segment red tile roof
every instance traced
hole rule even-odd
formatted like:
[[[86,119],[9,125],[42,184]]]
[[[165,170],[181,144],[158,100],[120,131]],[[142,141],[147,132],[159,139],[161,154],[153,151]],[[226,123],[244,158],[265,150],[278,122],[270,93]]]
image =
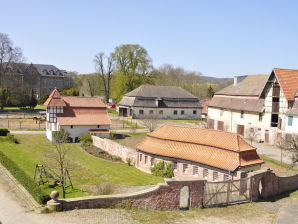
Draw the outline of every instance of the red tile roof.
[[[55,90],[53,90],[51,94],[50,94],[48,98],[45,102],[44,105],[47,106],[60,106],[65,107],[66,105],[64,101],[63,101],[59,92],[56,88]]]
[[[152,154],[188,160],[230,171],[234,171],[238,168],[253,165],[262,164],[263,162],[259,157],[254,147],[250,145],[237,134],[214,130],[177,126],[166,124],[153,132],[148,134],[145,140],[138,145],[136,149]]]
[[[62,96],[62,98],[66,103],[68,106],[73,107],[86,107],[91,108],[89,107],[100,108],[106,108],[106,106],[101,100],[99,97],[89,97],[71,96]]]
[[[273,71],[275,74],[284,93],[287,100],[294,100],[294,98],[295,94],[298,89],[298,70],[274,68]]]

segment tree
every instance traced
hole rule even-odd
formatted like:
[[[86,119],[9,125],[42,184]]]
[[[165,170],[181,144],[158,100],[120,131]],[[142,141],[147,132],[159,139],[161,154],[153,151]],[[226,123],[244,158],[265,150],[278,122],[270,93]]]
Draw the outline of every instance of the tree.
[[[152,82],[152,72],[151,74],[153,68],[151,60],[145,48],[139,45],[134,45],[129,44],[125,45],[121,45],[115,48],[115,51],[111,55],[115,61],[117,77],[116,82],[116,94],[119,99],[123,94],[133,90],[143,84]]]
[[[214,96],[215,92],[211,84],[210,86],[209,84],[208,89],[208,93],[207,94],[208,98],[212,98]]]
[[[7,107],[9,96],[9,91],[7,89],[1,88],[0,89],[0,108],[3,109],[6,105]]]
[[[67,159],[67,154],[69,153],[70,149],[66,144],[68,141],[69,134],[62,129],[59,131],[53,132],[53,136],[55,147],[54,154],[53,152],[50,156],[55,162],[58,165],[59,169],[60,182],[61,182],[62,197],[65,198],[65,194],[66,194],[65,190],[67,174],[67,170],[69,165],[69,163]]]
[[[148,118],[142,119],[142,121],[143,125],[151,132],[155,130],[158,126],[160,122],[155,116],[153,116]]]
[[[104,53],[101,52],[95,56],[94,61],[96,71],[99,75],[102,81],[104,88],[105,99],[106,103],[108,103],[110,98],[111,86],[111,81],[113,77],[115,66],[115,58],[111,55],[106,57],[105,58]]]
[[[33,89],[31,89],[30,99],[30,103],[29,104],[30,108],[34,108],[37,104],[38,100],[37,102],[36,96]]]
[[[284,136],[279,136],[278,141],[278,147],[281,148],[281,153],[284,149],[285,150],[291,153],[292,166],[294,166],[298,161],[298,135],[296,134],[287,134],[283,137]],[[281,155],[281,160],[282,158],[282,153]]]
[[[247,137],[251,144],[252,145],[254,140],[258,137],[256,136],[259,136],[259,132],[255,128],[251,127],[250,129],[247,129]]]
[[[1,33],[0,34],[0,87],[5,87],[4,84],[4,75],[6,75],[9,71],[13,71],[15,66],[15,63],[19,63],[23,61],[24,60],[23,56],[22,51],[19,47],[15,47],[13,43],[7,34]]]

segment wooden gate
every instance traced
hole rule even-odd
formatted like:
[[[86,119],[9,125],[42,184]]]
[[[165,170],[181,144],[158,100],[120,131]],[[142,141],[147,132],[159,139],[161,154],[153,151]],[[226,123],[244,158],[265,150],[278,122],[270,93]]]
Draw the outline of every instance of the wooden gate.
[[[206,182],[204,190],[203,206],[206,207],[211,207],[223,205],[242,203],[251,201],[251,179],[249,176],[248,178],[244,178],[237,180],[231,180],[220,182]]]

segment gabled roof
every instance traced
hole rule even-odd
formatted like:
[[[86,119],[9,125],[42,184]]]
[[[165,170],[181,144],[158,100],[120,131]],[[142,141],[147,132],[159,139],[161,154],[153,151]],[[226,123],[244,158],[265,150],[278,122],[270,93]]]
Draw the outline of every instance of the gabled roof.
[[[254,147],[250,145],[237,134],[214,130],[177,126],[167,124],[162,126],[153,132],[148,134],[145,140],[137,146],[138,150],[157,155],[188,160],[211,166],[230,171],[235,171],[237,168],[264,163],[258,156]]]
[[[80,107],[97,108],[106,108],[106,106],[101,100],[99,97],[89,97],[71,96],[62,96],[62,98],[68,106],[73,107]]]
[[[257,75],[248,75],[236,85],[232,84],[221,90],[215,93],[215,95],[223,95],[242,96],[259,96],[262,92],[265,85],[268,80],[269,76],[269,74],[259,74]]]
[[[288,110],[287,110],[286,114],[289,115],[298,115],[298,90],[295,95],[295,100],[292,108]]]
[[[145,85],[141,85],[141,86],[126,94],[125,95],[125,96],[134,97],[139,97],[158,98],[175,98],[179,99],[179,98],[183,99],[192,98],[197,99],[197,97],[196,97],[187,91],[180,87],[174,86],[163,86]]]
[[[65,107],[66,105],[66,104],[62,98],[58,90],[56,89],[54,90],[53,90],[51,94],[50,94],[48,98],[45,102],[44,105],[47,106],[60,106]]]
[[[298,88],[298,70],[274,68],[273,71],[277,78],[285,96],[287,100],[294,100],[295,93],[297,92]]]

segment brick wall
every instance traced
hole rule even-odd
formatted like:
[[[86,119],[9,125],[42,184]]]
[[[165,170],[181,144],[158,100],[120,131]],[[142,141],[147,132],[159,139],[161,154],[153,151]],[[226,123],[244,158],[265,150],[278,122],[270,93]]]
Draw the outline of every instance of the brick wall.
[[[92,136],[93,141],[93,145],[103,150],[112,155],[120,157],[123,161],[124,162],[126,162],[128,157],[129,158],[131,159],[133,164],[135,164],[137,154],[135,149],[130,148],[117,143],[109,139],[103,138],[101,138],[97,136]]]
[[[62,203],[62,210],[68,210],[77,208],[82,209],[93,208],[122,207],[127,207],[147,209],[155,210],[156,209],[165,209],[170,210],[179,209],[180,205],[180,192],[183,187],[186,186],[189,188],[189,208],[194,208],[202,206],[203,200],[204,184],[205,180],[181,180],[167,179],[166,183],[160,184],[150,189],[134,193],[122,194],[116,195],[112,195],[92,196],[79,198],[65,199],[58,202]]]

